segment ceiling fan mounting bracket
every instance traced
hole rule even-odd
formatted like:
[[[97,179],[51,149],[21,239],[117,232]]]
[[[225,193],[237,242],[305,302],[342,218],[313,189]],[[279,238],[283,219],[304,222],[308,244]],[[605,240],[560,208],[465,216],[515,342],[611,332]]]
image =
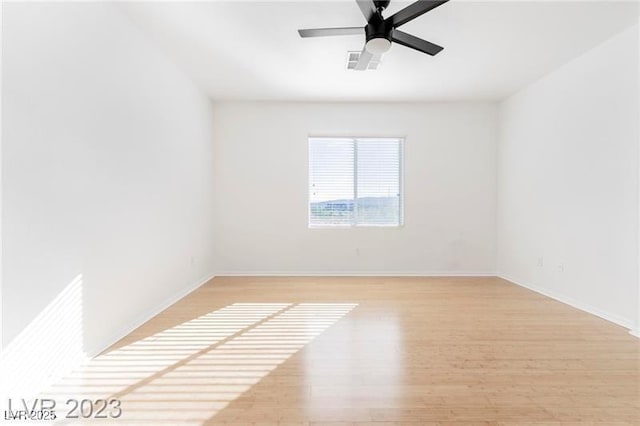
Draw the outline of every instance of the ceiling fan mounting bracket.
[[[381,11],[387,8],[390,3],[390,0],[375,0],[372,2],[376,5],[375,6],[378,11]]]

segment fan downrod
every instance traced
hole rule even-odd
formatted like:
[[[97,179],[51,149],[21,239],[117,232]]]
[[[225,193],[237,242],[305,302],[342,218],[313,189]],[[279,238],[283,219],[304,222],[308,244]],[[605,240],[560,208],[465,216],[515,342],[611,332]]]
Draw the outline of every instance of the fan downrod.
[[[377,10],[380,12],[387,8],[390,3],[390,0],[374,0],[373,2]]]

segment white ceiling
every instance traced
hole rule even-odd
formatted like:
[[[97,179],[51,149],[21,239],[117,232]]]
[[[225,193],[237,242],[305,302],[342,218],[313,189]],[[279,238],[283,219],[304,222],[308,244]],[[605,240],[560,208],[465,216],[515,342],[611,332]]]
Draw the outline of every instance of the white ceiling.
[[[303,28],[364,25],[364,20],[354,0],[334,1],[297,1],[142,3],[121,4],[126,14],[162,46],[173,59],[213,100],[372,101],[440,101],[501,99],[638,21],[638,4],[634,1],[621,2],[601,1],[541,2],[504,1],[488,2],[454,0],[403,26],[402,30],[446,47],[434,58],[395,44],[387,54],[378,70],[361,72],[346,70],[346,51],[361,51],[365,37],[355,36],[301,39],[295,30]],[[391,2],[386,17],[409,3],[396,0]]]

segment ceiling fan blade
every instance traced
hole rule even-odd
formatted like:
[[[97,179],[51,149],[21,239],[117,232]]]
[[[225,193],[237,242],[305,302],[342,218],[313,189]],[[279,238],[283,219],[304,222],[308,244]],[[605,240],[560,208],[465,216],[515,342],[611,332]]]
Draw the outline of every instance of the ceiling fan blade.
[[[364,34],[364,27],[342,27],[340,28],[328,28],[306,29],[299,29],[298,31],[300,36],[304,38],[311,37],[335,36],[352,35],[360,35]]]
[[[373,16],[377,13],[377,9],[373,1],[374,0],[356,0],[357,3],[359,7],[367,21],[368,22],[370,21]]]
[[[364,47],[360,55],[359,60],[354,69],[360,71],[367,70],[369,62],[373,59],[373,54],[372,54],[365,49]]]
[[[449,1],[450,0],[440,0],[436,1],[426,0],[418,0],[385,20],[386,23],[390,23],[394,28],[402,25],[441,5]]]
[[[360,54],[359,60],[353,70],[363,71],[368,69],[369,65],[372,61],[380,62],[382,55],[375,55],[367,51],[365,47]]]
[[[419,51],[433,56],[439,53],[444,48],[440,46],[406,33],[399,30],[393,30],[392,35],[392,41],[402,45]]]

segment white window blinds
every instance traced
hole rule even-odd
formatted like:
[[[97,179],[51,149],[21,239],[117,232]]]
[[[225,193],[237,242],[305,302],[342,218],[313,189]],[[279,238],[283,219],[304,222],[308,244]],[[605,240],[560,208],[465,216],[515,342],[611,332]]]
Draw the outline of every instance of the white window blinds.
[[[399,226],[402,222],[402,169],[402,139],[396,138],[309,138],[309,226]]]

